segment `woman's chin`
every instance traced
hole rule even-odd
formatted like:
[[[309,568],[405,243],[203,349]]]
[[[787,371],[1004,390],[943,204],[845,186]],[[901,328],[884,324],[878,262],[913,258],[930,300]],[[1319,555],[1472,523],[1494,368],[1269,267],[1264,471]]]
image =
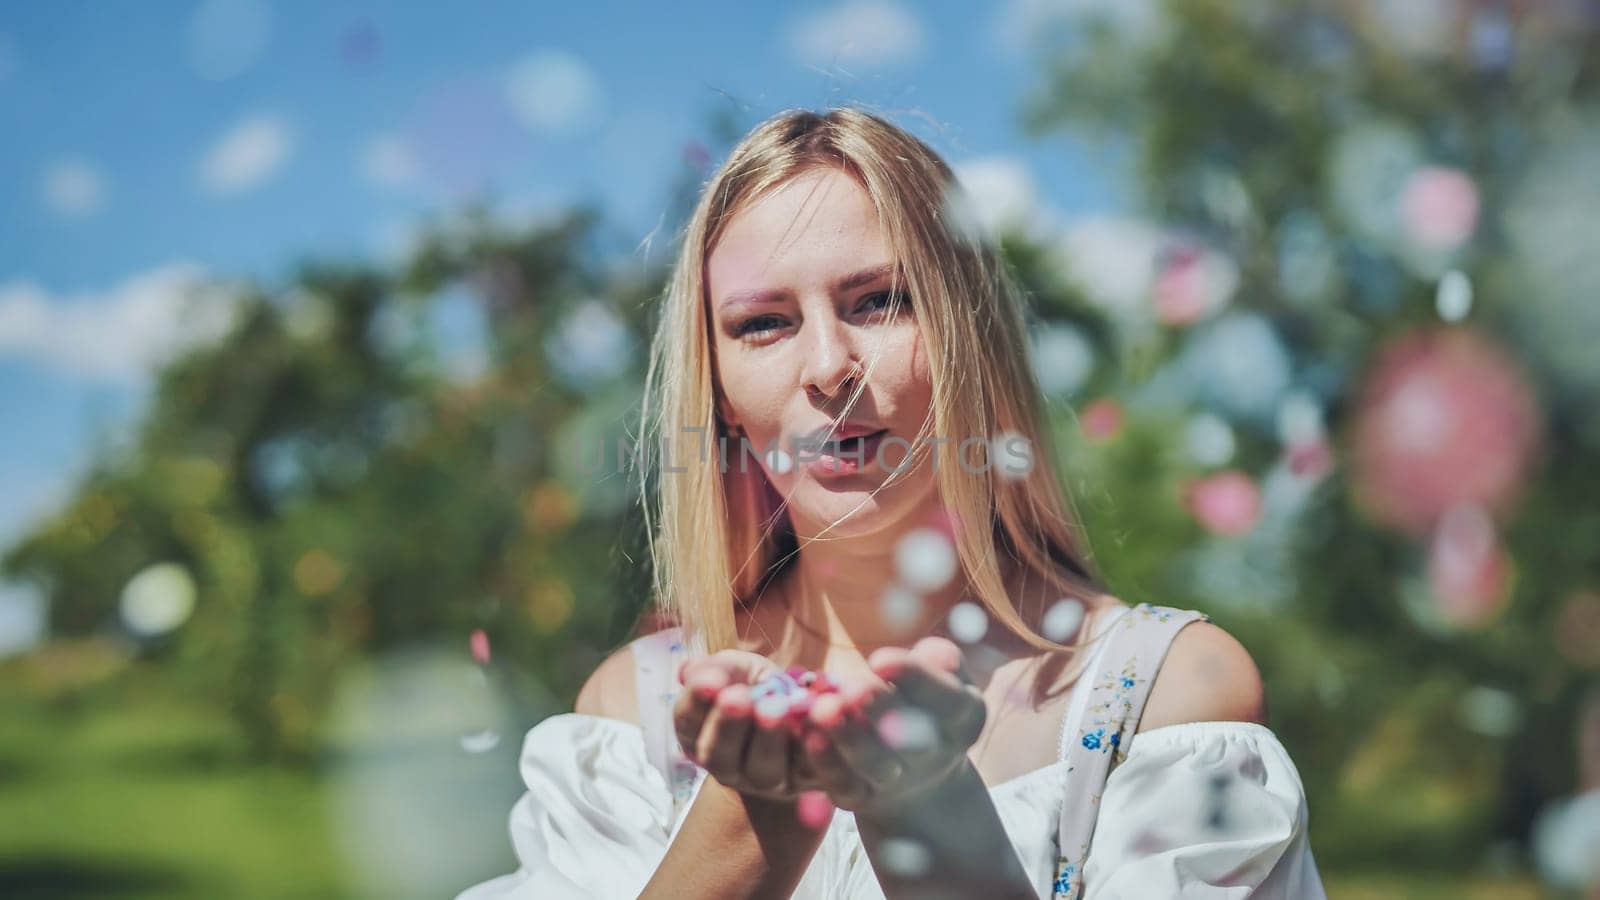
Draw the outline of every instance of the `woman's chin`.
[[[850,491],[835,483],[827,486],[810,485],[805,488],[806,496],[791,498],[789,505],[791,512],[798,512],[804,518],[817,524],[819,528],[828,526],[828,535],[832,537],[864,536],[880,531],[890,524],[896,516],[899,507],[887,504],[885,492],[873,493],[876,483]]]

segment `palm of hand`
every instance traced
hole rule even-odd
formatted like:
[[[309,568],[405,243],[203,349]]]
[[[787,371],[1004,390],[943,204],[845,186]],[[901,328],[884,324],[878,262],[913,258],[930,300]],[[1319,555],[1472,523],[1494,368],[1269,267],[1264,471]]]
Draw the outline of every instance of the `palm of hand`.
[[[987,711],[979,691],[959,677],[961,653],[953,642],[929,636],[910,649],[882,648],[868,659],[872,675],[839,678],[837,691],[808,692],[794,703],[774,701],[762,682],[783,674],[771,661],[750,652],[730,650],[685,663],[678,674],[685,687],[674,710],[676,733],[684,751],[726,787],[766,799],[793,800],[805,791],[823,791],[836,806],[860,813],[889,812],[935,787],[959,767],[983,726]]]

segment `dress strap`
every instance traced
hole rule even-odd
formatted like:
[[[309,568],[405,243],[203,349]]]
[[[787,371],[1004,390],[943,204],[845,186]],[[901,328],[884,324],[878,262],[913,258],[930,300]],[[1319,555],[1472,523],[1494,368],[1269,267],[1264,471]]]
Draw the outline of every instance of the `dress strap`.
[[[649,763],[661,773],[673,796],[675,814],[679,811],[692,794],[698,767],[684,756],[677,740],[672,721],[672,709],[681,687],[676,678],[678,666],[687,655],[681,627],[674,626],[637,638],[631,645],[635,666],[635,684],[639,719]]]
[[[1105,656],[1096,671],[1078,736],[1067,748],[1068,771],[1058,833],[1058,858],[1051,900],[1077,900],[1081,895],[1083,869],[1099,813],[1099,802],[1109,775],[1126,757],[1136,731],[1153,681],[1178,631],[1194,621],[1210,621],[1203,612],[1140,603],[1124,614],[1108,629]]]

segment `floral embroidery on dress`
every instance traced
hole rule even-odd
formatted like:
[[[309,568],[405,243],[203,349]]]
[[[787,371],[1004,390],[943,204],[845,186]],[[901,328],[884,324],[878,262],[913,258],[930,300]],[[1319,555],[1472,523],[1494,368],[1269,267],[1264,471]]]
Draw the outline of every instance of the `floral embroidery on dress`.
[[[1051,898],[1068,898],[1075,897],[1081,884],[1081,862],[1087,854],[1088,846],[1086,842],[1078,848],[1076,859],[1065,855],[1058,855],[1056,863],[1056,875],[1052,884]]]
[[[1095,684],[1096,694],[1108,698],[1087,710],[1092,717],[1089,725],[1080,736],[1080,742],[1087,750],[1120,751],[1122,731],[1132,712],[1132,690],[1146,679],[1137,675],[1138,657],[1129,655],[1120,673],[1107,673]]]
[[[1068,769],[1078,775],[1068,780],[1068,792],[1061,809],[1057,845],[1079,845],[1076,855],[1058,855],[1052,887],[1051,900],[1079,900],[1085,889],[1085,868],[1108,774],[1125,758],[1159,663],[1176,632],[1191,621],[1208,619],[1203,613],[1142,603],[1129,608],[1105,633],[1109,643],[1106,662],[1094,678],[1076,744],[1063,739],[1063,753],[1075,761]]]

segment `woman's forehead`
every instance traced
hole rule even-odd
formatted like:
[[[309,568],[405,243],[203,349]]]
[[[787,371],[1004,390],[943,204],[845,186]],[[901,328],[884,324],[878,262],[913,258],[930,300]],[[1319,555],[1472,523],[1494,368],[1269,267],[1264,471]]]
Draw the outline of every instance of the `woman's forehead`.
[[[835,169],[822,173],[807,174],[785,184],[741,210],[727,225],[707,261],[707,275],[715,291],[755,289],[812,283],[826,284],[867,267],[892,262],[893,256],[887,248],[870,198],[851,177]]]

